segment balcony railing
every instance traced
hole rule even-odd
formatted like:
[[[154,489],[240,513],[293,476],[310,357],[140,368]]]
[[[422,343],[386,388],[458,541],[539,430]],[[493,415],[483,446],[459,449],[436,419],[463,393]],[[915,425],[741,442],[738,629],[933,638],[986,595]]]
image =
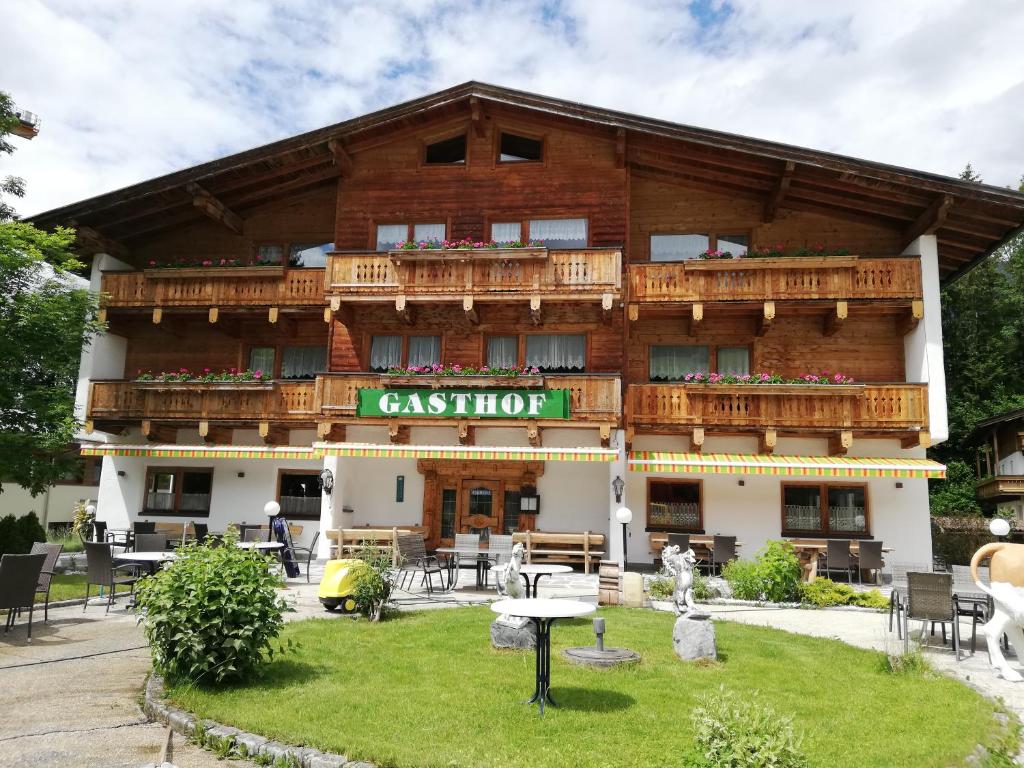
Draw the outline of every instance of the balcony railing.
[[[285,269],[278,267],[212,267],[191,269],[157,269],[138,272],[114,272],[103,274],[102,281],[103,307],[147,307],[320,306],[324,304],[324,268]]]
[[[621,411],[621,385],[619,376],[615,375],[543,375],[543,388],[550,390],[568,390],[570,402],[570,419],[564,425],[569,426],[574,422],[619,424]],[[389,377],[376,374],[327,374],[321,377],[321,412],[326,419],[339,420],[355,419],[359,390],[366,388],[387,388]],[[428,389],[432,388],[431,377],[423,376],[421,388]],[[449,377],[444,382],[446,386],[454,386],[455,380]],[[502,388],[502,383],[493,381],[487,386]],[[486,419],[486,424],[495,423],[494,419]],[[409,423],[427,420],[409,419]],[[448,420],[454,424],[455,419]]]
[[[789,258],[692,261],[629,265],[630,302],[766,301],[770,300],[849,299],[895,299],[918,300],[922,297],[920,261],[917,257],[866,258],[856,257],[825,257],[819,258],[789,257]]]
[[[590,299],[619,294],[621,290],[621,251],[616,249],[556,250],[536,249],[444,251],[335,253],[328,256],[326,292],[331,296],[340,296],[346,300],[386,299],[400,296],[454,300],[467,296],[483,299],[550,297],[565,299]]]
[[[226,421],[313,422],[317,413],[316,381],[296,381],[240,382],[223,383],[128,381],[95,381],[91,383],[87,419],[127,421],[138,420],[169,421]]]
[[[993,500],[1011,497],[1024,497],[1024,476],[1016,475],[999,475],[980,479],[976,485],[976,493],[979,498],[985,500]]]
[[[840,429],[872,431],[918,431],[928,429],[927,386],[923,384],[808,385],[767,385],[681,384],[654,384],[629,385],[627,395],[627,426],[654,428],[665,426],[721,427],[746,429],[785,428],[817,430]]]

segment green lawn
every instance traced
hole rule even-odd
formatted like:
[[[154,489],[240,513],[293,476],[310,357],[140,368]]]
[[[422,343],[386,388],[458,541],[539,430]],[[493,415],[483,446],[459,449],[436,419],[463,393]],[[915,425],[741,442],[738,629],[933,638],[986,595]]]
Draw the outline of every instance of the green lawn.
[[[51,582],[50,597],[50,603],[85,597],[85,574],[55,574]],[[43,594],[37,593],[35,602],[42,602],[44,598]],[[97,588],[93,586],[93,594],[97,594]]]
[[[282,635],[301,644],[297,652],[274,659],[261,679],[248,686],[202,689],[180,686],[168,689],[172,700],[199,715],[288,742],[339,752],[388,767],[437,766],[682,766],[682,755],[692,748],[690,711],[697,696],[724,687],[767,701],[781,714],[790,714],[815,767],[958,766],[978,743],[995,739],[994,705],[961,684],[935,675],[893,675],[883,670],[884,656],[837,643],[727,622],[716,622],[722,663],[702,667],[677,661],[671,646],[672,614],[605,607],[608,645],[624,645],[640,652],[644,661],[632,668],[601,670],[573,667],[556,656],[561,647],[593,644],[590,619],[557,625],[552,634],[552,693],[562,706],[539,718],[537,709],[519,703],[533,693],[534,653],[492,650],[487,628],[494,615],[485,607],[407,613],[381,624],[344,620],[313,620],[289,624]]]

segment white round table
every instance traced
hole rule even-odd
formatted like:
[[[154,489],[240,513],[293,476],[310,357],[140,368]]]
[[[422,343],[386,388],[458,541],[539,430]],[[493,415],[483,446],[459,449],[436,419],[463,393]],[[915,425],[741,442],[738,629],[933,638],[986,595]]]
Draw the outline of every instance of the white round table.
[[[557,705],[550,693],[550,627],[559,618],[574,618],[592,613],[596,610],[596,606],[582,601],[542,598],[526,598],[501,600],[491,604],[491,610],[499,614],[526,618],[534,622],[537,628],[537,639],[535,648],[536,662],[536,679],[534,696],[526,703],[532,704],[539,702],[541,715],[543,715],[546,701],[553,706]]]
[[[172,561],[178,556],[173,552],[169,551],[140,551],[138,552],[126,552],[113,555],[112,559],[116,561],[121,561],[133,563],[146,563],[149,568],[150,574],[154,574],[157,564]]]
[[[526,598],[537,597],[537,582],[541,576],[572,572],[572,568],[566,565],[550,564],[522,564],[519,570],[524,579],[526,586]],[[499,566],[491,566],[490,570],[494,571],[506,566],[503,564]],[[532,586],[529,576],[534,576]]]
[[[268,550],[275,550],[283,548],[284,544],[280,542],[237,542],[236,546],[243,549],[255,549],[263,551]]]

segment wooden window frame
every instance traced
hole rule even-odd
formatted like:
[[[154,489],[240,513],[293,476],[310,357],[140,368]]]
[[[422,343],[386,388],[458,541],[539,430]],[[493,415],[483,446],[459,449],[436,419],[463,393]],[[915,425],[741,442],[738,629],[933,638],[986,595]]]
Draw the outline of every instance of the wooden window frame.
[[[645,532],[664,532],[698,534],[705,534],[704,519],[704,492],[702,479],[679,479],[655,477],[646,477],[646,494],[644,510],[645,518]],[[653,483],[662,483],[672,485],[696,485],[698,489],[698,513],[699,517],[697,529],[690,529],[674,526],[652,525],[649,520],[651,496],[651,487]]]
[[[748,240],[748,253],[753,247],[753,230],[744,226],[733,229],[729,228],[718,228],[706,231],[652,231],[647,234],[647,261],[653,263],[681,263],[698,259],[677,259],[673,261],[663,261],[653,262],[652,257],[652,238],[658,236],[675,236],[698,235],[707,236],[709,242],[708,249],[717,251],[718,238],[723,235],[745,235]],[[588,228],[588,239],[589,237],[589,226]]]
[[[402,346],[400,366],[404,368],[408,365],[409,337],[414,336],[436,336],[440,338],[440,351],[441,363],[444,364],[446,348],[446,335],[442,332],[410,331],[389,331],[375,332],[365,331],[363,347],[365,351],[361,363],[363,370],[371,373],[382,373],[370,370],[370,358],[372,351],[372,340],[374,336],[402,336]]]
[[[748,353],[748,362],[752,373],[754,369],[754,352],[752,344],[716,343],[649,343],[644,346],[644,367],[647,383],[658,384],[673,384],[688,383],[680,379],[668,381],[655,381],[650,378],[650,365],[651,347],[656,346],[704,346],[708,347],[709,373],[718,371],[718,348],[746,348]]]
[[[418,156],[418,167],[425,170],[448,169],[466,169],[470,166],[472,154],[471,126],[467,123],[456,128],[421,137],[419,141]],[[455,138],[460,135],[464,136],[466,150],[464,163],[426,163],[427,146]]]
[[[402,225],[406,226],[406,235],[405,239],[407,242],[413,240],[415,226],[419,224],[443,224],[445,229],[444,241],[451,239],[452,222],[450,216],[433,218],[425,217],[417,217],[413,219],[399,220],[384,219],[378,220],[371,220],[369,231],[369,251],[377,253],[388,253],[388,251],[377,251],[377,231],[379,226],[395,226]]]
[[[181,510],[180,505],[184,473],[205,473],[210,475],[210,493],[212,505],[212,489],[215,472],[213,467],[162,466],[156,465],[147,465],[144,483],[141,513],[147,516],[186,517],[197,517],[208,518],[210,514],[209,507],[205,512],[192,510]],[[174,508],[170,510],[155,510],[147,508],[147,502],[151,480],[153,474],[171,473],[175,474]]]
[[[549,144],[547,132],[540,132],[520,129],[510,125],[498,123],[492,127],[493,138],[492,155],[492,165],[495,169],[516,167],[527,168],[538,168],[543,169],[548,167],[549,154],[548,149]],[[500,160],[501,148],[501,134],[508,134],[541,142],[541,160],[504,161]],[[589,235],[589,221],[588,223],[588,237]]]
[[[303,244],[321,244],[313,242],[321,239],[316,237],[287,240],[256,240],[252,242],[249,261],[249,265],[258,267],[257,260],[260,247],[269,246],[278,246],[282,248],[282,264],[269,266],[279,266],[287,270],[292,269],[304,270],[311,269],[325,269],[325,267],[291,267],[289,263],[292,246]],[[333,251],[335,242],[333,232],[323,243],[331,242]]]
[[[276,490],[275,499],[280,505],[281,499],[281,486],[283,475],[288,474],[292,474],[311,475],[316,477],[319,486],[319,472],[314,468],[278,468],[276,482]],[[320,513],[318,512],[314,515],[300,515],[288,514],[288,520],[300,520],[307,521],[320,519]]]
[[[872,523],[869,493],[869,482],[791,482],[780,482],[780,530],[782,536],[794,538],[823,538],[861,540],[872,538]],[[831,530],[828,503],[828,490],[830,488],[863,488],[864,498],[865,532],[840,532]],[[793,530],[785,528],[785,491],[786,487],[817,487],[819,491],[819,511],[823,525],[820,531]]]
[[[303,381],[309,379],[282,379],[281,373],[284,349],[288,347],[298,347],[303,348],[324,347],[326,351],[326,357],[328,368],[330,364],[330,340],[328,337],[323,344],[299,343],[291,343],[287,341],[276,341],[272,343],[248,342],[242,345],[242,359],[238,365],[239,370],[248,370],[251,357],[251,353],[254,348],[274,348],[274,369],[269,379],[273,381]]]

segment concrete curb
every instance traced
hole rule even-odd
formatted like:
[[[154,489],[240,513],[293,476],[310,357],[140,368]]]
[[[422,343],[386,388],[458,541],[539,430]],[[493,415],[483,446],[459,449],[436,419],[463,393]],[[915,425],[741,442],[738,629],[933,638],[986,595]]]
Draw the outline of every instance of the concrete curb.
[[[345,755],[322,752],[311,748],[288,745],[209,720],[200,721],[192,714],[174,707],[165,701],[163,679],[154,673],[147,680],[143,705],[143,709],[147,716],[168,726],[178,734],[190,739],[204,748],[213,750],[220,756],[262,760],[273,766],[288,766],[292,768],[377,768],[370,762],[349,760]]]

